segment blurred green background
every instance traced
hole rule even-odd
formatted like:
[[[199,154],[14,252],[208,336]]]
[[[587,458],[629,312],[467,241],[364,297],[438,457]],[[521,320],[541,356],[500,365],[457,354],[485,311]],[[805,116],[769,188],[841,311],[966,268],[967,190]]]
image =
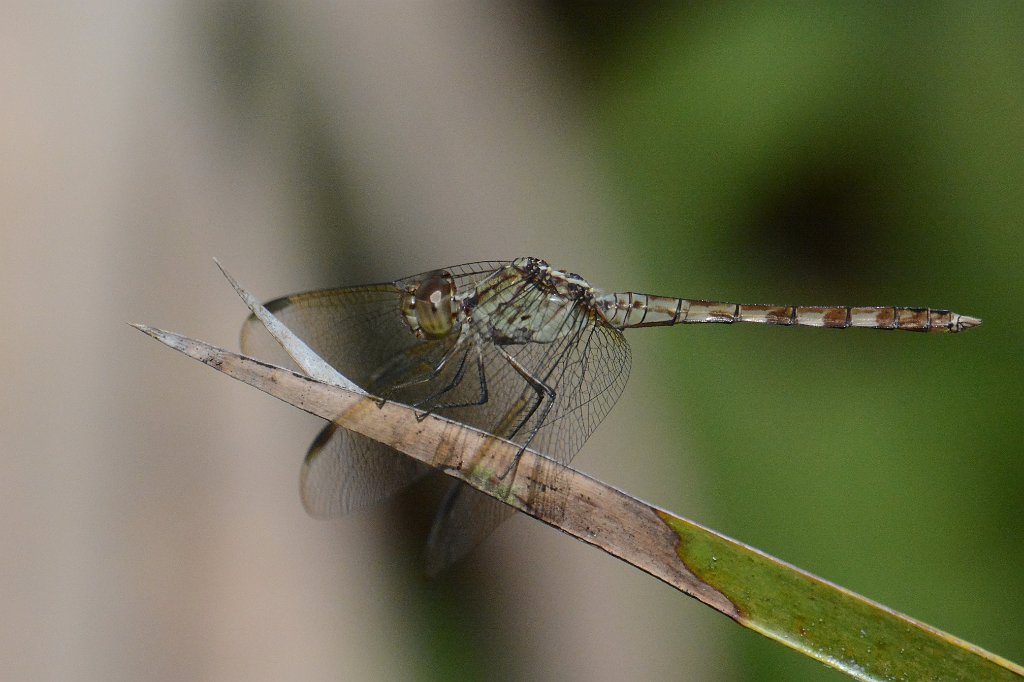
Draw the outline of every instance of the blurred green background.
[[[1024,245],[1024,7],[1018,3],[653,4],[306,3],[219,2],[97,3],[83,8],[14,3],[0,12],[3,150],[0,156],[0,281],[15,313],[0,341],[5,386],[0,393],[0,597],[8,615],[0,629],[0,672],[5,679],[550,679],[837,680],[843,677],[751,633],[636,571],[527,519],[515,518],[467,560],[434,582],[421,577],[419,553],[434,491],[423,485],[382,511],[324,523],[305,517],[293,481],[317,422],[171,354],[122,324],[140,320],[234,348],[244,311],[208,259],[219,255],[244,284],[267,298],[308,288],[386,280],[461,262],[536,254],[607,289],[751,302],[943,306],[985,319],[984,327],[959,337],[716,326],[633,331],[634,374],[622,400],[574,463],[599,478],[1020,663],[1024,658],[1024,464],[1021,460],[1021,250]]]

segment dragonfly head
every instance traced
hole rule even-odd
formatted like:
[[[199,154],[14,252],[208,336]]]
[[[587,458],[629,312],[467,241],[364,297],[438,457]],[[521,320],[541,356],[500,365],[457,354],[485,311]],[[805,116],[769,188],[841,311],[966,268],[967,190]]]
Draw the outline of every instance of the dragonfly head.
[[[447,336],[454,329],[458,307],[455,302],[456,288],[454,279],[448,271],[437,270],[426,274],[418,283],[410,286],[402,302],[402,312],[409,327],[419,338],[438,339]]]

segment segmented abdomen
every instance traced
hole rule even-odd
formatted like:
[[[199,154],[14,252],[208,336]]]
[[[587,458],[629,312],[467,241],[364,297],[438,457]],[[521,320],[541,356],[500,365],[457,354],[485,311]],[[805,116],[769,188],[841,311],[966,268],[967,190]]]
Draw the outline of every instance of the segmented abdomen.
[[[755,305],[671,298],[630,292],[601,295],[596,302],[610,325],[622,329],[626,328],[695,323],[731,323],[740,322],[787,326],[806,326],[842,329],[854,327],[925,332],[955,333],[978,325],[982,320],[941,309],[906,307],[796,306]]]

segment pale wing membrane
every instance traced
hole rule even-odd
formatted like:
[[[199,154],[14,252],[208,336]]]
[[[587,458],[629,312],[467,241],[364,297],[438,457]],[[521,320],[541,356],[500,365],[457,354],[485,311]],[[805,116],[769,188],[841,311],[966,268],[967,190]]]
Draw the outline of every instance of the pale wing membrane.
[[[315,292],[282,298],[267,304],[270,311],[331,365],[366,389],[372,369],[386,358],[413,348],[418,341],[408,330],[400,315],[400,290],[392,284]],[[309,448],[300,473],[300,494],[307,512],[316,518],[330,518],[370,506],[399,491],[426,473],[428,469],[385,445],[328,424]],[[243,326],[241,342],[243,352],[277,364],[293,367],[293,363],[253,316]]]
[[[451,346],[452,339],[425,342],[412,334],[401,315],[401,295],[406,283],[418,281],[421,275],[394,283],[317,291],[277,299],[267,305],[271,312],[330,364],[370,392],[381,393],[393,383],[407,381],[430,370]],[[309,449],[300,474],[300,491],[307,513],[318,518],[330,518],[373,505],[393,495],[431,470],[427,467],[378,442],[330,424],[322,430]],[[294,368],[294,364],[253,315],[244,324],[240,340],[243,352],[275,364]],[[504,264],[491,262],[461,266],[451,269],[458,286],[469,288]],[[408,390],[391,396],[398,400],[409,396]]]
[[[444,501],[438,511],[428,539],[426,551],[426,571],[429,576],[434,576],[463,557],[485,539],[502,523],[516,513],[515,509],[467,485],[459,483],[450,487]]]
[[[554,390],[556,396],[545,414],[547,397],[538,405],[538,393],[502,355],[501,351],[486,340],[486,330],[480,330],[484,340],[479,349],[483,359],[488,398],[484,405],[457,408],[436,407],[437,412],[519,443],[524,443],[560,462],[570,461],[614,405],[624,388],[630,367],[630,349],[620,331],[601,323],[594,312],[578,304],[567,319],[559,336],[550,343],[509,344],[501,348],[533,377]],[[438,399],[438,403],[471,402],[480,391],[475,365],[467,369],[461,384]],[[533,287],[525,287],[511,302],[525,316],[542,306],[547,294]],[[467,348],[467,363],[475,363],[477,347]],[[538,409],[528,415],[535,404]]]
[[[371,507],[391,497],[429,472],[429,467],[379,442],[341,428],[332,423],[324,428],[311,446],[303,464],[300,475],[300,492],[304,507],[309,515],[321,519],[332,518]]]
[[[588,307],[576,302],[553,342],[495,346],[483,322],[468,332],[462,345],[456,345],[458,332],[434,341],[413,336],[400,311],[403,291],[423,276],[415,276],[389,284],[320,291],[287,297],[268,304],[268,308],[330,364],[371,393],[434,412],[534,448],[561,462],[570,461],[620,396],[629,370],[630,354],[622,333],[602,323]],[[380,501],[417,479],[426,469],[386,446],[329,424],[312,445],[303,467],[301,481],[303,501],[310,514],[329,518]],[[515,510],[465,485],[455,483],[438,513],[427,545],[428,568],[434,573],[459,559]],[[449,268],[461,293],[480,285],[512,295],[509,308],[524,316],[544,312],[548,294],[536,286],[515,277],[483,282],[508,263],[490,262]],[[273,363],[292,365],[254,317],[249,319],[242,331],[242,351]],[[541,393],[510,364],[504,354],[511,355],[529,377],[555,390],[553,401]],[[555,478],[560,471],[554,466],[547,475]]]
[[[401,314],[401,300],[405,287],[422,279],[423,274],[390,283],[322,290],[298,294],[277,299],[267,304],[267,308],[329,364],[356,383],[368,389],[371,378],[380,367],[411,348],[428,355],[445,341],[425,341],[412,334]],[[254,316],[250,316],[244,324],[241,334],[241,346],[244,353],[287,367],[295,366]],[[507,264],[499,262],[481,262],[450,268],[459,290],[470,289],[491,273]]]
[[[329,364],[365,389],[371,372],[390,357],[421,343],[409,330],[402,319],[400,309],[402,293],[393,283],[346,289],[327,290],[294,295],[272,301],[266,307]],[[284,353],[255,317],[250,316],[242,330],[241,345],[244,352],[272,362],[284,361]]]
[[[555,398],[545,415],[545,397],[539,404],[537,392],[508,362],[493,345],[484,344],[481,349],[484,360],[488,399],[486,405],[476,408],[448,408],[439,412],[535,449],[564,464],[572,459],[621,395],[629,372],[630,354],[626,341],[616,329],[598,323],[593,312],[577,305],[566,322],[563,335],[549,344],[533,343],[505,346],[504,350],[533,376],[555,390]],[[428,542],[427,555],[428,572],[436,572],[458,560],[513,513],[511,507],[461,484],[452,491],[438,514]],[[524,316],[543,306],[545,293],[532,287],[524,287],[511,303]],[[468,374],[455,392],[464,398],[479,392],[479,382]],[[546,475],[555,478],[560,472],[553,466]]]

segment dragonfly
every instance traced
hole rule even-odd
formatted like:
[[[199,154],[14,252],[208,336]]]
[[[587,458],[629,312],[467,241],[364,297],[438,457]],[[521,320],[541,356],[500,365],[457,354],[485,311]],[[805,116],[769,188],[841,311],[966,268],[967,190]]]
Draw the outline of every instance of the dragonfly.
[[[556,269],[540,258],[523,257],[510,261],[484,261],[435,270],[390,282],[300,293],[273,300],[266,307],[329,364],[382,401],[393,400],[470,425],[537,451],[565,465],[573,458],[622,394],[631,365],[631,350],[622,332],[627,329],[681,324],[738,323],[842,329],[861,328],[954,334],[980,325],[981,319],[938,308],[754,305],[669,297],[632,292],[608,293],[594,287],[578,274]],[[383,444],[330,423],[316,436],[306,455],[300,474],[300,490],[305,510],[315,518],[333,518],[380,503],[428,474],[432,469]],[[427,572],[433,575],[458,560],[516,511],[511,507],[460,482],[453,483],[438,508],[427,542]],[[253,315],[242,326],[241,346],[244,353],[288,366],[289,360]],[[514,477],[514,464],[499,476]]]

